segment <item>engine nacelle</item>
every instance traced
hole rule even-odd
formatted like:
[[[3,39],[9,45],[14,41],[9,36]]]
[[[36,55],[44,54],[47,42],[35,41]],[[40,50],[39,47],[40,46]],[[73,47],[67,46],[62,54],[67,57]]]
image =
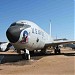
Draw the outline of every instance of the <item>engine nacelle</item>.
[[[0,46],[0,51],[4,52],[9,50],[9,47],[13,46],[9,43],[2,43]]]

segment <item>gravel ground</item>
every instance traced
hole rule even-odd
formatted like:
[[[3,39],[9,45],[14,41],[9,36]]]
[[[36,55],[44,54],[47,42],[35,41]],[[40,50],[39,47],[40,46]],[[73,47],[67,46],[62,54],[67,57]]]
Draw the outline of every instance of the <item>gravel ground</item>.
[[[31,55],[31,60],[23,60],[21,56],[22,55],[19,55],[16,53],[12,51],[4,52],[0,52],[0,57],[4,56],[3,61],[2,59],[2,64],[0,64],[0,75],[75,75],[75,51],[69,48],[62,48],[61,51],[62,49],[62,53],[59,55],[49,54],[49,53],[45,55],[43,55],[39,53],[36,54],[36,53],[33,55]]]

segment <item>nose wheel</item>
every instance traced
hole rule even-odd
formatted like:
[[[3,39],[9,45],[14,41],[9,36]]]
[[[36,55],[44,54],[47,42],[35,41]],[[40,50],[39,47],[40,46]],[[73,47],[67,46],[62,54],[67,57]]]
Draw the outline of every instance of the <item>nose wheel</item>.
[[[22,58],[28,60],[30,60],[30,55],[29,50],[25,49],[24,52],[24,54],[22,54]]]

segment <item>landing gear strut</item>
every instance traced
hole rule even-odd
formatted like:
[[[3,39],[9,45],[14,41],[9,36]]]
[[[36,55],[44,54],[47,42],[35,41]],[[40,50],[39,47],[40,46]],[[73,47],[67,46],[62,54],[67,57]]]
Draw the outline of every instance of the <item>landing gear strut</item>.
[[[30,60],[30,55],[29,50],[25,49],[24,52],[24,54],[22,56],[23,59]]]
[[[61,53],[58,45],[57,45],[54,50],[55,55],[56,54],[60,54]]]

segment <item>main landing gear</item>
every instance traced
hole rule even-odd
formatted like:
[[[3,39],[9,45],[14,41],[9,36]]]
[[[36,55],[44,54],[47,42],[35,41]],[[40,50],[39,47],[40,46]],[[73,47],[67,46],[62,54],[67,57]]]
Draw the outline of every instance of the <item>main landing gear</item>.
[[[55,55],[56,54],[60,54],[61,53],[60,50],[59,46],[57,45],[54,50]]]
[[[24,54],[22,54],[22,58],[28,60],[30,60],[30,55],[29,50],[26,49],[22,51],[24,51]]]

